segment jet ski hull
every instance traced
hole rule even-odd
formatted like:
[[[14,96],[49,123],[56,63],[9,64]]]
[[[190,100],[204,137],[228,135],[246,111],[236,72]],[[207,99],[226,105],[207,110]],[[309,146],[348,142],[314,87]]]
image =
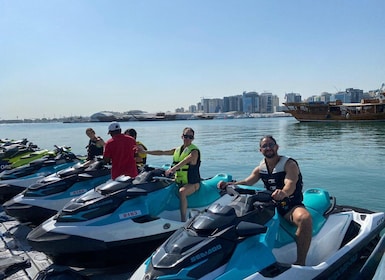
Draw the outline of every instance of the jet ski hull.
[[[29,185],[31,185],[44,178],[44,176],[35,176],[37,177],[19,179],[15,179],[0,181],[0,203],[3,203],[8,200],[25,190]]]
[[[41,196],[31,196],[27,194],[32,190],[27,189],[22,193],[17,195],[3,204],[4,211],[9,215],[24,223],[27,222],[37,226],[54,215],[66,204],[73,198],[77,197],[91,189],[109,180],[111,176],[109,169],[103,169],[89,178],[78,180],[78,174],[61,179],[55,177],[58,188],[65,188],[61,191],[58,191],[54,193]],[[41,183],[41,187],[44,188],[44,183]]]
[[[60,147],[56,146],[55,152],[51,152],[51,155],[43,155],[37,159],[33,160],[34,156],[24,158],[26,159],[32,158],[27,164],[16,167],[12,169],[4,170],[0,173],[0,202],[2,203],[25,190],[29,186],[37,182],[47,176],[61,171],[62,170],[70,167],[77,163],[83,161],[75,155],[66,147]],[[41,153],[36,152],[39,156]]]
[[[135,238],[131,238],[120,240],[103,240],[96,238],[92,238],[92,232],[87,236],[82,236],[55,232],[51,234],[44,229],[44,227],[40,227],[28,235],[28,242],[35,250],[45,252],[55,264],[79,267],[106,267],[120,265],[125,265],[134,268],[148,257],[154,249],[161,245],[176,229],[169,230],[155,235]],[[54,242],[50,242],[50,238],[53,238]],[[183,225],[180,222],[179,226]]]
[[[48,167],[44,167],[35,171],[35,173],[16,179],[0,180],[0,202],[2,203],[10,199],[16,195],[22,192],[31,185],[36,183],[48,176],[65,169],[69,168],[75,164],[76,164],[76,161],[68,162],[50,166]]]
[[[154,187],[150,184],[145,186],[151,188],[148,192],[132,186],[127,189],[118,189],[119,182],[114,181],[103,184],[113,186],[113,191],[101,194],[102,185],[72,201],[56,215],[32,230],[27,237],[28,242],[34,250],[44,252],[57,263],[64,265],[87,267],[97,267],[123,264],[134,267],[140,264],[150,253],[173,233],[184,224],[180,219],[179,202],[176,185],[172,183],[167,186]],[[214,201],[230,201],[230,196],[221,196],[216,186],[219,180],[231,181],[231,176],[224,174],[219,174],[214,177],[204,181],[201,186],[200,191],[188,198],[189,204],[188,213],[191,218]],[[81,201],[90,207],[83,211],[71,210],[63,211],[67,208],[76,209],[76,203]],[[98,215],[99,211],[103,211],[109,204],[117,206],[115,210],[103,215]],[[96,215],[95,219],[86,219],[91,215]]]

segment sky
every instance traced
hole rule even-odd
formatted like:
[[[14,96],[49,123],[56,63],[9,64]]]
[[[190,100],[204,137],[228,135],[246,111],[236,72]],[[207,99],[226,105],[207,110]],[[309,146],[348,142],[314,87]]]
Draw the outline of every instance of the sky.
[[[385,80],[385,0],[196,0],[192,1],[172,0],[0,0],[0,94],[1,100],[0,119],[53,118],[68,116],[88,116],[100,111],[116,111],[143,110],[149,112],[165,112],[196,105],[203,98],[219,98],[241,94],[245,91],[270,92],[279,97],[282,104],[286,93],[299,93],[304,98],[326,92],[332,93],[349,88],[357,88],[366,91],[378,89]]]

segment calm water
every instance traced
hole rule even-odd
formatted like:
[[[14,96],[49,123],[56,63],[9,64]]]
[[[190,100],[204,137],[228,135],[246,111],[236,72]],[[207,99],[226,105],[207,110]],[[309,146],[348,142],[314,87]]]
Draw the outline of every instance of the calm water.
[[[137,130],[139,139],[150,149],[167,149],[178,146],[182,143],[180,136],[184,127],[191,126],[196,132],[195,144],[201,149],[202,155],[201,175],[205,178],[213,176],[217,173],[222,172],[230,173],[236,179],[241,179],[247,176],[262,158],[258,148],[258,141],[264,134],[272,134],[280,145],[279,154],[290,156],[298,160],[304,178],[305,188],[318,187],[324,188],[337,197],[337,202],[376,210],[385,211],[384,195],[383,194],[385,178],[384,160],[385,156],[385,123],[369,123],[351,124],[339,123],[333,124],[307,123],[299,123],[291,117],[282,118],[267,118],[245,119],[176,121],[130,122],[121,123],[123,130],[133,127]],[[73,151],[77,154],[84,155],[88,139],[84,132],[87,127],[93,127],[98,135],[107,140],[109,136],[107,130],[108,123],[84,123],[72,124],[55,123],[51,124],[0,124],[0,138],[20,139],[24,137],[36,144],[41,148],[52,149],[54,144],[71,146]],[[171,162],[171,156],[149,156],[148,162],[152,164],[162,164]]]

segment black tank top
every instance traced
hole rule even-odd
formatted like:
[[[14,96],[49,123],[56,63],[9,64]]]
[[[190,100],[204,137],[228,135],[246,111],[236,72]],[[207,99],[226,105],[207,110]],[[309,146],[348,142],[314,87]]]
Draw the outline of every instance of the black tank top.
[[[94,141],[90,139],[87,148],[87,160],[91,160],[94,159],[95,156],[103,155],[103,146],[101,147],[97,147],[96,144],[98,140],[96,141]]]

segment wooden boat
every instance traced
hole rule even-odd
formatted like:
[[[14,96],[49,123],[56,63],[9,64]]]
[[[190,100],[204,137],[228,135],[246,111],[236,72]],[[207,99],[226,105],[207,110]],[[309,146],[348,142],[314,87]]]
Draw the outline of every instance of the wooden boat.
[[[285,112],[289,113],[300,122],[349,122],[372,121],[385,121],[385,92],[383,91],[374,98],[372,99],[364,99],[359,103],[342,103],[339,99],[335,102],[330,102],[326,103],[322,102],[290,102],[284,103],[287,109]]]

